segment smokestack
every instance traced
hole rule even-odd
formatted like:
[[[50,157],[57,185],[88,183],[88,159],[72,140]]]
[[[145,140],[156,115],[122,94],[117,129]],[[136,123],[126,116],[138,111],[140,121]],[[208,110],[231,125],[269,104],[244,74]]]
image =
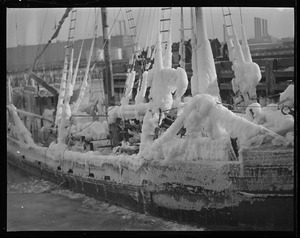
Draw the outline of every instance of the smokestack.
[[[261,21],[262,19],[255,17],[254,20],[254,25],[255,35],[255,39],[260,39],[262,35],[262,31],[261,27],[262,29],[261,24],[262,24]]]

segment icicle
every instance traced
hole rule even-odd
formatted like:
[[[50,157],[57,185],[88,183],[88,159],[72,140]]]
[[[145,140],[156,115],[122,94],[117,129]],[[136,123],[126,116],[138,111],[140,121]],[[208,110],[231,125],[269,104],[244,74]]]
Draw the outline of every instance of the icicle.
[[[246,33],[243,25],[241,26],[242,34],[242,50],[244,57],[245,61],[248,62],[252,62],[252,59],[250,51],[247,40],[246,35]]]
[[[132,95],[132,91],[135,79],[136,72],[134,71],[133,71],[129,73],[127,77],[126,84],[126,88],[124,97],[121,100],[121,105],[124,106],[129,104],[129,101]]]
[[[134,55],[133,53],[129,60],[129,65],[133,65],[133,61]]]
[[[80,104],[84,96],[86,88],[87,88],[87,81],[89,73],[90,65],[91,60],[94,47],[95,37],[94,37],[92,41],[92,42],[89,55],[88,62],[86,68],[85,75],[81,86],[79,95],[77,101],[76,101],[72,110],[72,114],[76,114],[78,110]]]
[[[61,119],[62,108],[65,95],[66,80],[67,72],[67,65],[68,67],[67,60],[67,56],[66,54],[64,64],[63,73],[61,81],[59,95],[57,107],[56,114],[55,122],[55,126],[57,126],[59,122],[59,119]],[[68,48],[67,50],[69,50]]]
[[[217,77],[216,72],[215,65],[212,52],[210,43],[207,37],[206,25],[203,10],[202,8],[196,8],[195,14],[196,16],[197,38],[196,48],[197,50],[196,54],[197,60],[197,64],[198,90],[197,88],[199,94],[209,94],[218,97],[220,100],[219,90],[217,82]],[[194,68],[193,71],[194,73]]]
[[[100,83],[99,98],[99,99],[97,107],[98,109],[98,115],[101,115],[105,113],[105,106],[106,108],[105,99],[105,95],[103,83],[103,78],[101,78],[99,79]]]
[[[152,47],[148,46],[147,53],[147,58],[150,58],[151,56],[151,48]]]
[[[232,62],[234,61],[236,57],[235,54],[234,44],[233,43],[232,38],[229,33],[227,27],[225,30],[225,38],[227,43],[229,56],[229,60]]]
[[[191,23],[192,27],[191,38],[192,56],[192,68],[193,74],[191,78],[191,90],[192,96],[196,95],[198,92],[198,88],[199,88],[198,84],[198,80],[197,63],[197,57],[196,37],[194,23],[194,8],[191,8]]]
[[[153,52],[153,54],[151,58],[154,57],[156,57],[155,58],[154,62],[153,67],[149,72],[147,83],[147,87],[149,86],[151,87],[153,81],[156,76],[156,74],[159,70],[163,69],[162,51],[161,44],[161,32],[158,36],[158,40],[157,40],[155,48]],[[155,51],[155,56],[154,54]],[[151,94],[151,89],[150,92]]]
[[[244,63],[245,61],[244,55],[243,54],[242,49],[237,36],[235,29],[235,28],[232,24],[233,35],[232,35],[234,43],[235,49],[235,53],[236,59],[238,62],[239,63]]]
[[[74,89],[76,82],[76,80],[78,72],[80,62],[82,50],[83,48],[83,42],[85,41],[82,41],[82,43],[80,51],[78,57],[76,66],[73,76],[72,81],[72,85],[73,89]],[[73,91],[72,94],[73,96]]]
[[[71,54],[71,58],[69,67],[69,71],[68,78],[66,86],[66,93],[64,105],[68,108],[64,108],[67,110],[66,113],[66,120],[70,119],[71,113],[69,106],[70,99],[73,93],[72,77],[73,73],[73,61],[74,49],[72,48]]]
[[[8,104],[11,104],[12,102],[12,92],[11,83],[11,79],[12,78],[8,77],[7,85],[8,91]]]
[[[143,78],[141,88],[140,90],[137,94],[135,98],[135,103],[136,105],[144,102],[144,98],[146,93],[147,85],[148,72],[146,71],[143,73],[142,80]]]
[[[71,96],[73,92],[72,82],[73,62],[74,49],[72,47],[71,52],[71,56],[69,66],[68,78],[66,84],[65,89],[65,93],[64,102],[61,108],[62,108],[61,116],[61,120],[59,124],[58,131],[58,143],[64,143],[64,139],[66,138],[67,134],[65,126],[66,126],[66,122],[68,121],[71,116],[71,112],[69,103],[70,101]]]
[[[21,140],[25,143],[30,145],[34,147],[35,143],[29,130],[27,129],[22,121],[19,116],[18,116],[16,107],[12,104],[11,104],[7,106],[7,107],[10,112],[10,114],[12,117],[14,124],[14,126],[10,129],[12,130],[11,133],[20,140]]]
[[[164,59],[163,64],[164,68],[171,68],[172,66],[172,47],[171,32],[171,28],[169,34],[169,35],[167,43],[167,47],[164,53]]]
[[[154,64],[157,71],[160,70],[164,68],[163,66],[162,49],[161,43],[162,37],[161,32],[158,37],[157,48],[157,50],[155,56],[155,64]]]

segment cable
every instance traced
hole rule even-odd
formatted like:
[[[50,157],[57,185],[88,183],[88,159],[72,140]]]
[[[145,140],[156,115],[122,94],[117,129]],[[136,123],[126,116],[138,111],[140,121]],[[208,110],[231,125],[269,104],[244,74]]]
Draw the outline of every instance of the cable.
[[[152,8],[150,8],[149,12],[148,25],[147,30],[146,37],[145,48],[144,49],[146,50],[149,44],[148,41],[149,30],[148,30],[150,27],[151,12]]]
[[[241,8],[240,6],[239,8],[240,12],[241,24],[243,25],[242,15]]]
[[[145,8],[143,8],[142,11],[142,16],[140,21],[138,20],[138,24],[140,22],[139,27],[138,25],[137,27],[137,31],[139,31],[139,33],[137,37],[137,44],[141,46],[142,49],[142,44],[139,44],[139,43],[141,39],[141,33],[142,35],[141,31],[142,32],[140,28],[142,27],[144,19]]]
[[[214,26],[212,14],[212,10],[210,6],[211,21],[212,23],[213,34],[214,40],[216,38],[215,35]]]
[[[149,45],[153,44],[152,43],[153,34],[154,30],[154,22],[156,18],[155,17],[156,13],[156,9],[154,7],[153,11],[154,9],[153,18],[154,20],[152,24],[151,32]]]
[[[42,38],[43,33],[45,26],[47,16],[48,12],[48,7],[45,15],[45,16],[42,30],[39,42],[38,47],[36,54],[36,58],[38,56],[38,52],[39,52],[41,46],[40,46]],[[37,59],[39,60],[35,63],[38,64],[40,60],[41,59]]]
[[[98,55],[101,55],[102,52],[106,44],[106,43],[108,40],[114,26],[119,15],[121,11],[121,7],[117,15],[117,17],[116,17],[112,26],[107,36],[107,37],[104,42],[102,48],[99,52]],[[89,70],[89,75],[90,73],[94,68],[96,64],[95,62],[94,64],[91,68],[93,69]]]

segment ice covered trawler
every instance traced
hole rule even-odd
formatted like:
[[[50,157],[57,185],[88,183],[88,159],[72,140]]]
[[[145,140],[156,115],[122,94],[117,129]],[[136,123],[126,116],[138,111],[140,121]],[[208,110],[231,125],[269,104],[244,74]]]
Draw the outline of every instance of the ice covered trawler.
[[[65,186],[74,191],[136,211],[196,225],[228,225],[237,226],[241,224],[268,230],[292,230],[294,219],[294,140],[293,132],[294,118],[290,115],[284,115],[276,107],[262,108],[257,104],[250,104],[244,116],[236,114],[224,107],[220,101],[217,79],[211,49],[206,33],[206,29],[202,8],[195,8],[192,12],[194,25],[192,37],[193,57],[193,76],[191,80],[192,96],[182,99],[188,84],[186,72],[180,66],[176,69],[171,68],[171,38],[168,39],[168,46],[163,54],[160,34],[156,47],[155,62],[152,69],[144,72],[143,81],[135,99],[135,104],[129,104],[135,71],[128,74],[126,93],[120,105],[109,109],[108,120],[96,121],[88,117],[74,117],[80,114],[78,103],[69,104],[72,86],[72,77],[63,78],[59,97],[55,122],[58,130],[56,139],[47,147],[33,140],[32,136],[18,115],[18,111],[11,103],[7,107],[8,122],[7,147],[7,162],[26,172]],[[132,126],[131,143],[123,141],[109,152],[109,148],[97,147],[101,141],[108,138],[117,140],[114,135],[119,135],[116,120],[127,120]],[[161,127],[162,122],[170,119],[171,111],[174,120],[168,128]],[[144,97],[148,85],[150,89],[149,102],[145,102]],[[293,94],[285,92],[282,97],[293,98]],[[89,144],[79,140],[91,138]],[[136,130],[138,121],[141,125],[140,132]],[[284,99],[284,103],[292,101]],[[244,79],[240,78],[240,85]]]

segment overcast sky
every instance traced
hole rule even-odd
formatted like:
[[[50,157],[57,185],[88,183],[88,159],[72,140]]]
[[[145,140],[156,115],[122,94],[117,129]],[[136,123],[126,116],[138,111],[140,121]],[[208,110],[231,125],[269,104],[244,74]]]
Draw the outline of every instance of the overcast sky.
[[[66,8],[7,8],[7,47],[13,47],[17,45],[31,45],[48,42],[54,32],[54,25],[58,23]],[[294,36],[294,8],[256,8],[241,8],[243,22],[246,30],[247,38],[254,38],[254,17],[259,17],[268,20],[268,33],[273,36],[278,38]],[[155,35],[158,30],[158,21],[162,15],[154,8],[131,8],[137,27],[137,37],[143,46],[150,41],[152,32],[152,45],[156,39]],[[78,8],[75,39],[91,38],[95,21],[96,10],[93,8]],[[218,7],[205,7],[204,11],[206,18],[207,33],[209,38],[218,38],[222,43],[223,39],[223,31],[222,27],[223,23],[222,8]],[[127,29],[130,34],[126,15],[125,8],[108,8],[108,23],[111,28],[115,21],[115,24],[111,31],[112,35],[120,35],[119,21],[124,19]],[[172,9],[172,41],[177,43],[180,39],[180,8],[176,7]],[[238,34],[241,39],[240,29],[241,25],[240,9],[231,7],[232,19]],[[57,40],[63,41],[67,40],[68,29],[69,25],[69,18],[67,18],[61,30]],[[190,28],[190,8],[184,8],[184,22],[185,28]],[[101,16],[100,14],[97,34],[102,36],[102,29]],[[188,29],[185,33],[186,38],[191,37]],[[156,26],[156,31],[152,31],[152,26]],[[223,9],[227,11],[228,7]]]

